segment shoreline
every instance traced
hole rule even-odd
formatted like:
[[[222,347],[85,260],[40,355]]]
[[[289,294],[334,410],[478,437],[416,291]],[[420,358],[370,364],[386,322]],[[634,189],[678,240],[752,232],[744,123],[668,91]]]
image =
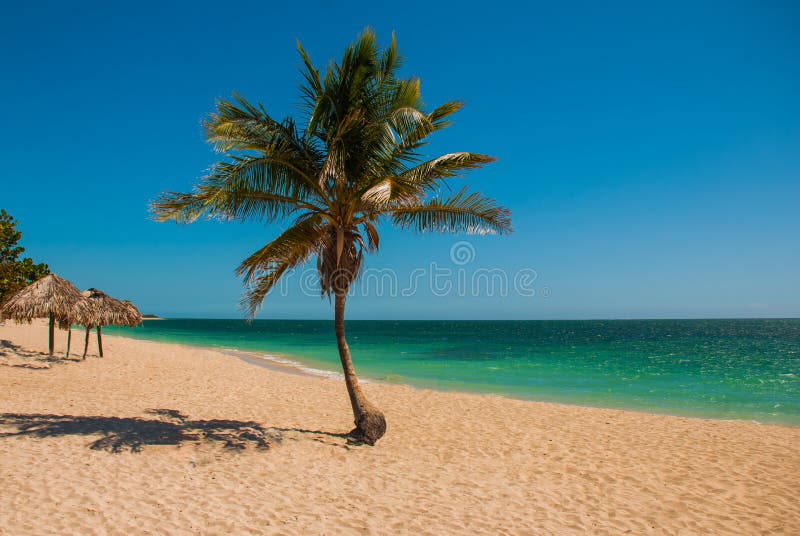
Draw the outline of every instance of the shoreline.
[[[717,422],[742,423],[800,429],[800,423],[796,424],[780,422],[768,422],[751,419],[720,418],[697,415],[650,411],[640,409],[611,406],[588,405],[561,401],[519,397],[501,393],[492,393],[477,391],[438,389],[434,387],[427,387],[404,381],[400,382],[391,382],[369,377],[363,378],[359,376],[359,383],[376,383],[382,385],[402,386],[421,391],[432,391],[440,393],[456,393],[466,395],[480,396],[543,404],[552,404],[580,408],[627,412],[655,416],[661,416]],[[262,354],[252,351],[245,351],[234,349],[221,349],[214,347],[198,345],[185,345],[190,347],[202,348],[223,353],[257,366],[266,368],[282,373],[291,374],[320,379],[343,382],[343,377],[340,372],[330,371],[306,366],[291,358],[296,357],[269,353]],[[166,344],[181,344],[177,343],[162,343]]]
[[[756,419],[715,417],[692,412],[678,413],[667,411],[662,412],[640,408],[584,404],[569,401],[539,398],[530,398],[504,393],[480,391],[481,390],[444,389],[431,386],[415,384],[411,379],[405,377],[398,383],[368,376],[359,376],[360,383],[375,383],[383,385],[405,386],[413,389],[434,391],[441,393],[457,393],[506,399],[527,402],[553,404],[582,408],[623,411],[650,415],[738,423],[750,423],[765,426],[776,426],[800,429],[800,422],[765,421]],[[144,338],[130,337],[116,335],[105,335],[139,341],[145,341],[188,348],[196,348],[219,352],[270,370],[313,378],[327,379],[343,382],[343,377],[341,371],[321,369],[303,362],[302,356],[291,355],[280,353],[211,346],[179,342],[167,342]]]
[[[350,445],[344,435],[352,426],[352,411],[342,383],[259,366],[218,350],[113,336],[104,337],[105,358],[99,359],[91,342],[87,359],[57,364],[46,361],[47,329],[42,325],[7,325],[0,328],[0,373],[0,476],[7,492],[0,494],[0,534],[86,533],[91,531],[176,534],[194,533],[491,534],[572,533],[759,533],[796,534],[800,532],[800,428],[682,417],[513,399],[500,396],[438,391],[380,382],[364,383],[365,395],[387,415],[388,433],[374,447]],[[66,333],[56,332],[56,348],[63,350]],[[50,368],[35,369],[25,366],[38,359]]]

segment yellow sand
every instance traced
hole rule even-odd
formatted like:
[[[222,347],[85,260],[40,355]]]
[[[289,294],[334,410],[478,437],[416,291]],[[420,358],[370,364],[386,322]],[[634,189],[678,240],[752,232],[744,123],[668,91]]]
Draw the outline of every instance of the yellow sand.
[[[684,418],[511,400],[498,397],[439,392],[375,383],[365,385],[368,396],[387,414],[389,431],[376,447],[352,446],[336,434],[350,430],[349,405],[343,385],[334,380],[299,376],[259,367],[214,351],[106,336],[104,360],[91,355],[86,361],[50,364],[28,353],[46,348],[46,329],[40,325],[0,326],[0,394],[0,433],[13,434],[0,437],[0,534],[474,534],[618,534],[628,532],[636,534],[800,534],[800,428]],[[74,348],[81,347],[82,333],[73,334]],[[58,332],[57,347],[63,349],[64,332]],[[261,440],[269,441],[269,448],[258,448]]]

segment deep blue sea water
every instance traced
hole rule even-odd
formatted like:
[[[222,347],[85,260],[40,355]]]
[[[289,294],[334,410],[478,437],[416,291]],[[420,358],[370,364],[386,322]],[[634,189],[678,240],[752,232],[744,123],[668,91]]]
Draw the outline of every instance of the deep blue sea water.
[[[438,389],[490,393],[527,399],[683,415],[800,425],[800,319],[748,319],[740,320],[502,321],[349,321],[346,329],[356,368],[361,377]],[[138,338],[245,351],[292,360],[308,368],[330,371],[340,370],[332,321],[259,320],[249,323],[239,320],[182,319],[145,322],[140,328],[106,328],[109,333]]]

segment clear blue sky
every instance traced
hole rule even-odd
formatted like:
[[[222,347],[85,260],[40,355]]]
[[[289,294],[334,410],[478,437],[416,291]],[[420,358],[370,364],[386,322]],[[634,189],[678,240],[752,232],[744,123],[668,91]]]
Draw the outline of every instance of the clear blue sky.
[[[467,176],[471,185],[511,207],[515,229],[513,236],[471,239],[476,258],[462,269],[498,268],[512,276],[525,267],[536,271],[535,296],[474,294],[439,297],[425,286],[411,296],[389,297],[367,291],[349,302],[352,318],[582,318],[799,316],[800,304],[800,4],[792,1],[516,3],[394,4],[321,1],[277,6],[270,2],[7,2],[0,23],[0,97],[4,105],[0,142],[0,204],[20,220],[28,253],[82,288],[93,286],[137,303],[143,311],[176,316],[236,316],[241,287],[232,271],[241,259],[280,231],[278,226],[208,223],[180,226],[150,222],[146,204],[162,189],[186,190],[216,158],[201,136],[200,119],[212,110],[215,99],[237,91],[264,104],[277,117],[297,113],[298,58],[294,41],[299,38],[320,67],[369,24],[385,43],[394,29],[406,59],[405,74],[421,77],[424,99],[432,106],[457,97],[467,102],[452,128],[435,139],[430,152],[465,150],[497,155],[499,162]],[[404,285],[415,267],[450,266],[450,246],[464,237],[404,235],[385,228],[381,253],[367,261],[371,268],[393,267]],[[330,305],[290,287],[288,296],[269,296],[261,317],[330,318]]]

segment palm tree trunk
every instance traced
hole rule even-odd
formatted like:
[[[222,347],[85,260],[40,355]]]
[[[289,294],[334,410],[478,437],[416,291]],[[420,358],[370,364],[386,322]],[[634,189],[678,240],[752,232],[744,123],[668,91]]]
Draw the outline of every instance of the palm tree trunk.
[[[98,325],[96,328],[97,333],[98,349],[99,357],[103,357],[102,339],[101,332],[101,326]]]
[[[71,341],[71,326],[69,326],[68,329],[68,336],[66,350],[66,358],[70,357],[69,356],[70,347]]]
[[[91,327],[87,325],[86,327],[85,325],[85,341],[83,354],[82,359],[86,358],[88,346],[89,338]]]
[[[350,436],[363,441],[371,445],[383,436],[386,430],[386,422],[383,414],[367,400],[359,385],[358,379],[356,375],[348,345],[345,336],[345,323],[344,318],[346,295],[342,293],[335,296],[335,329],[339,353],[346,384],[354,416],[356,428],[350,432]]]
[[[54,351],[54,315],[51,313],[49,316],[49,354],[52,358]]]

